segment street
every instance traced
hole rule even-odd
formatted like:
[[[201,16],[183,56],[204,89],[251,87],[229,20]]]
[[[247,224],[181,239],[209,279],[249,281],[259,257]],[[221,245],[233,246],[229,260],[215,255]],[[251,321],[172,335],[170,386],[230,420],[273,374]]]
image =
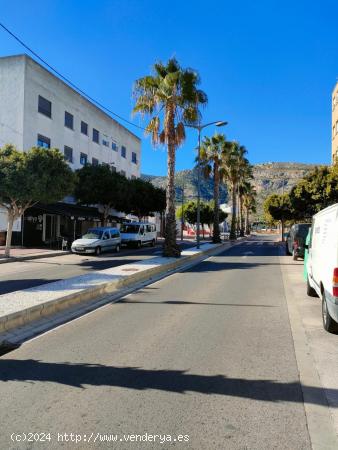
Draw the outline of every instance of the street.
[[[0,448],[47,448],[46,444],[11,443],[11,433],[50,433],[49,448],[75,448],[72,442],[60,442],[62,433],[78,433],[83,441],[77,448],[107,448],[107,443],[99,443],[103,435],[116,434],[121,439],[117,448],[133,448],[123,435],[166,435],[173,439],[182,434],[188,441],[162,444],[155,442],[134,443],[134,448],[168,448],[173,445],[191,449],[311,449],[298,372],[278,256],[278,247],[271,237],[252,238],[183,272],[172,275],[124,298],[118,303],[109,305],[28,342],[18,349],[0,358],[1,432]],[[96,443],[86,443],[92,433],[98,435]]]
[[[130,263],[160,255],[162,250],[162,244],[159,243],[154,247],[145,246],[140,249],[136,249],[123,247],[120,253],[117,254],[113,252],[102,254],[98,257],[90,255],[67,254],[55,257],[13,262],[0,265],[0,295],[19,290],[25,289],[43,284],[84,274],[94,270],[103,270],[107,268]],[[184,249],[195,245],[195,241],[179,243]]]

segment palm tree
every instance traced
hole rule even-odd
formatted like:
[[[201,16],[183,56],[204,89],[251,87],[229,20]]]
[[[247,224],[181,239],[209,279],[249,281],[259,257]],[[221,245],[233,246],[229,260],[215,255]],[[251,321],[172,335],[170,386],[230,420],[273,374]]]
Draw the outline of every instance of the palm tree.
[[[227,150],[225,145],[226,139],[223,134],[216,134],[211,138],[205,137],[203,140],[200,151],[200,163],[205,178],[209,178],[211,174],[213,175],[214,187],[214,203],[213,226],[213,243],[221,243],[219,227],[219,191],[220,183],[224,177],[224,170],[222,166],[222,162],[224,158],[224,154]]]
[[[247,183],[246,192],[244,193],[243,200],[243,204],[245,211],[245,234],[248,235],[250,234],[250,227],[249,216],[251,212],[255,212],[256,210],[256,194],[257,196],[255,189],[253,185],[249,183]]]
[[[248,189],[250,191],[250,181],[253,177],[252,167],[244,157],[239,164],[240,173],[240,177],[238,185],[238,195],[239,199],[238,200],[239,206],[238,210],[239,216],[239,226],[240,236],[244,237],[245,229],[243,210],[243,206],[244,196]]]
[[[146,128],[146,133],[152,135],[152,142],[154,146],[161,144],[167,146],[167,177],[165,223],[165,239],[163,252],[164,256],[180,256],[180,249],[176,242],[175,195],[175,163],[176,149],[185,141],[185,124],[196,124],[200,119],[199,106],[207,104],[207,97],[205,93],[197,88],[200,81],[197,72],[193,70],[181,68],[176,59],[170,59],[166,64],[158,63],[154,64],[154,74],[146,76],[137,80],[134,89],[135,105],[132,112],[152,116]]]
[[[224,158],[223,159],[222,166],[224,170],[225,179],[227,180],[229,189],[232,194],[232,214],[230,236],[232,240],[236,239],[236,195],[239,183],[241,179],[245,165],[248,165],[249,163],[245,156],[247,152],[244,146],[241,146],[236,140],[231,142],[225,142],[224,146],[225,146]]]

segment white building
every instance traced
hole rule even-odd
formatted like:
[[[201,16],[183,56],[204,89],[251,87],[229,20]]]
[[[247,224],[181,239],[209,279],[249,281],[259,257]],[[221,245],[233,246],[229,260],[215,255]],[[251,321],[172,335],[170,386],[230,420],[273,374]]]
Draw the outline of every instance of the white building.
[[[95,165],[103,163],[109,164],[113,171],[119,172],[128,178],[136,178],[140,176],[141,140],[130,131],[27,55],[0,57],[0,147],[7,143],[14,144],[19,151],[26,151],[34,146],[59,149],[64,154],[72,169],[77,169],[88,163]],[[52,245],[61,236],[77,236],[88,226],[96,225],[99,215],[94,208],[78,207],[69,199],[66,203],[37,207],[28,212],[24,219],[25,239],[21,236],[26,245]],[[5,230],[4,215],[0,213],[0,232]]]
[[[58,148],[65,156],[72,168],[76,169],[87,163],[95,164],[104,163],[111,165],[112,169],[120,172],[128,178],[140,176],[141,140],[107,114],[39,64],[25,54],[16,56],[0,57],[0,147],[7,143],[12,143],[20,150],[27,150],[34,146],[51,147]]]

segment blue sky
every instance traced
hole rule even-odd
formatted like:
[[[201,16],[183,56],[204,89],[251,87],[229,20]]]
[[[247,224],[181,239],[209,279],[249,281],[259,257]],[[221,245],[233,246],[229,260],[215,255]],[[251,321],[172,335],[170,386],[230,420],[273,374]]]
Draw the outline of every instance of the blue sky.
[[[246,146],[251,163],[271,161],[292,161],[314,163],[329,163],[331,143],[331,92],[338,76],[338,5],[336,0],[308,1],[303,0],[278,2],[273,0],[209,1],[179,1],[163,2],[148,0],[54,0],[8,1],[0,0],[1,21],[51,64],[96,99],[130,120],[133,102],[131,96],[133,80],[150,73],[153,62],[175,56],[183,66],[197,69],[201,77],[201,88],[208,94],[209,102],[203,113],[203,121],[227,120],[230,124],[223,129],[228,139],[236,139]],[[162,175],[166,173],[166,154],[164,149],[153,149],[148,138],[132,128],[142,139],[142,173]],[[190,168],[194,165],[196,133],[189,131],[185,145],[177,151],[177,170]],[[0,29],[0,54],[5,55],[25,52],[17,43]],[[135,123],[142,124],[139,118],[132,118]],[[215,131],[211,126],[206,133],[211,134]]]

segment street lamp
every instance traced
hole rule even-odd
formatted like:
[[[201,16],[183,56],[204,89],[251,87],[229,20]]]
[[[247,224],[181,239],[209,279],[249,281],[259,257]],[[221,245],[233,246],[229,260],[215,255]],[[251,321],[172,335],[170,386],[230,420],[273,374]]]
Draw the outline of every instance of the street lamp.
[[[203,124],[193,125],[185,125],[188,127],[198,130],[198,152],[197,165],[198,169],[197,204],[197,225],[196,229],[197,235],[197,249],[201,248],[200,247],[200,177],[200,158],[201,136],[201,131],[205,128],[209,126],[214,125],[218,127],[226,126],[229,123],[225,121],[215,121],[202,125]]]

